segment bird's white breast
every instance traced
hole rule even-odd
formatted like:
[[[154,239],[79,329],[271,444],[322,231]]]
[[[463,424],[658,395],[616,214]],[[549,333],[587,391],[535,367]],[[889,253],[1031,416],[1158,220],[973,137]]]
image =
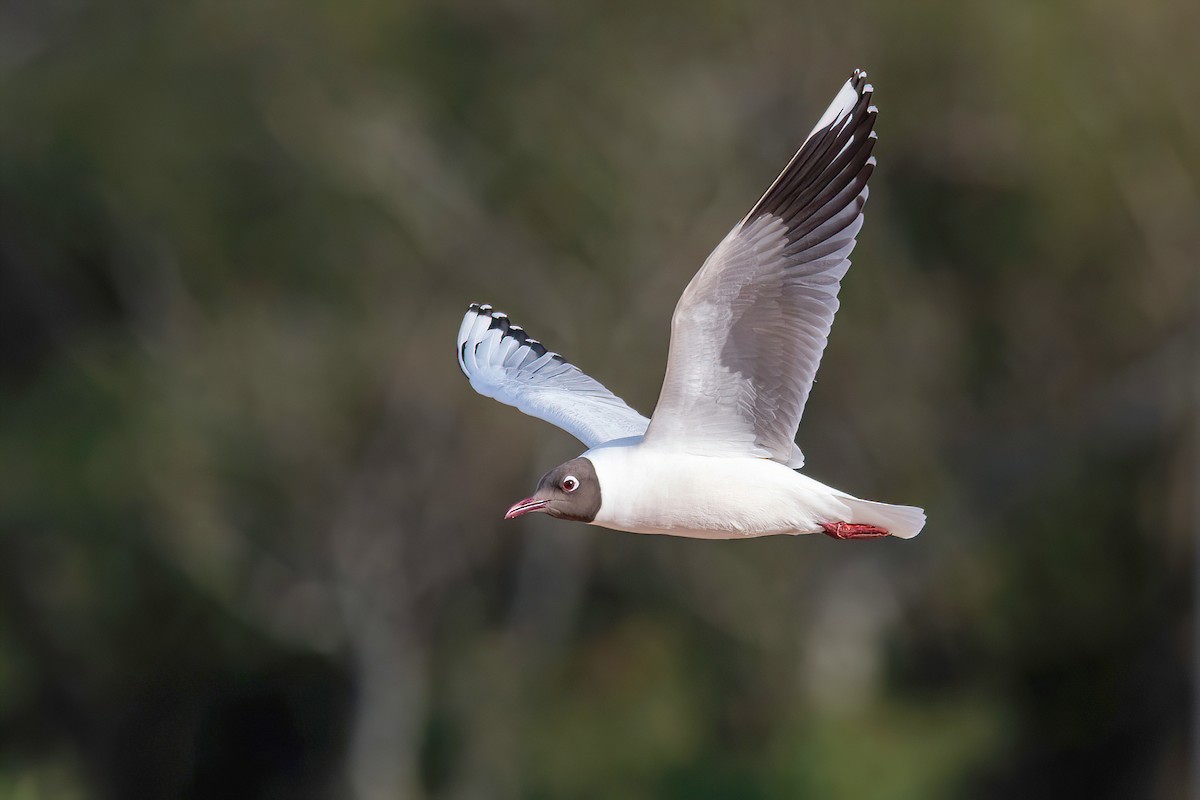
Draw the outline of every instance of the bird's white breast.
[[[601,508],[592,524],[614,529],[640,533],[658,533],[701,538],[735,538],[784,533],[819,532],[821,522],[847,518],[848,510],[840,498],[843,494],[776,462],[762,458],[700,456],[643,445],[639,439],[599,446],[583,454],[594,464],[601,487]]]

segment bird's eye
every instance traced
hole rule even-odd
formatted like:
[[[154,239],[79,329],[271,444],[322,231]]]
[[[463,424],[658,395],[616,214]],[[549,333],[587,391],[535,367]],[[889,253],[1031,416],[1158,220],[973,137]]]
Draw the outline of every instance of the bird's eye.
[[[573,476],[566,476],[561,483],[561,487],[565,492],[570,493],[576,490],[579,484],[578,480]]]

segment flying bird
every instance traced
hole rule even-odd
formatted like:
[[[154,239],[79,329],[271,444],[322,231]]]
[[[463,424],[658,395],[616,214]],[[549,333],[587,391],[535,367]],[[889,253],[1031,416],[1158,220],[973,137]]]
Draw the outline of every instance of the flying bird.
[[[794,441],[839,302],[837,295],[862,223],[874,158],[876,109],[865,71],[855,70],[789,163],[747,215],[720,242],[685,289],[674,311],[665,380],[653,416],[648,420],[586,373],[537,341],[489,305],[471,304],[458,334],[458,361],[475,391],[563,428],[590,449],[544,474],[532,495],[516,503],[504,514],[507,520],[534,512],[623,531],[718,539],[822,532],[837,539],[917,536],[926,519],[922,508],[866,501],[801,474],[804,458]]]

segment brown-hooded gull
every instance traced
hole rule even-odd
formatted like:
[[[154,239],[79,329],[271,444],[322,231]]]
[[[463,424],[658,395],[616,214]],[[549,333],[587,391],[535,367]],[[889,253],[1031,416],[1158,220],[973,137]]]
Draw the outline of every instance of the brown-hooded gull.
[[[914,537],[926,521],[922,509],[863,500],[801,474],[803,457],[794,440],[838,304],[837,294],[862,222],[873,158],[875,109],[865,72],[856,70],[781,174],[752,209],[715,248],[683,293],[674,312],[665,379],[654,415],[649,420],[561,356],[549,350],[488,305],[471,304],[458,335],[458,362],[476,391],[565,429],[591,449],[545,474],[531,496],[513,505],[504,516],[511,519],[534,511],[623,531],[718,539],[823,532],[835,538]]]

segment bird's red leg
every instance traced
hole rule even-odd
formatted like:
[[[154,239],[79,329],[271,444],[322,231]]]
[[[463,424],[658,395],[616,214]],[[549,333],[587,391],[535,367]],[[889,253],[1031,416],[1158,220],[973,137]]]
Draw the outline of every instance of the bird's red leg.
[[[842,522],[834,522],[832,523],[820,523],[826,535],[836,539],[849,539],[878,538],[890,535],[886,528],[871,525]]]

